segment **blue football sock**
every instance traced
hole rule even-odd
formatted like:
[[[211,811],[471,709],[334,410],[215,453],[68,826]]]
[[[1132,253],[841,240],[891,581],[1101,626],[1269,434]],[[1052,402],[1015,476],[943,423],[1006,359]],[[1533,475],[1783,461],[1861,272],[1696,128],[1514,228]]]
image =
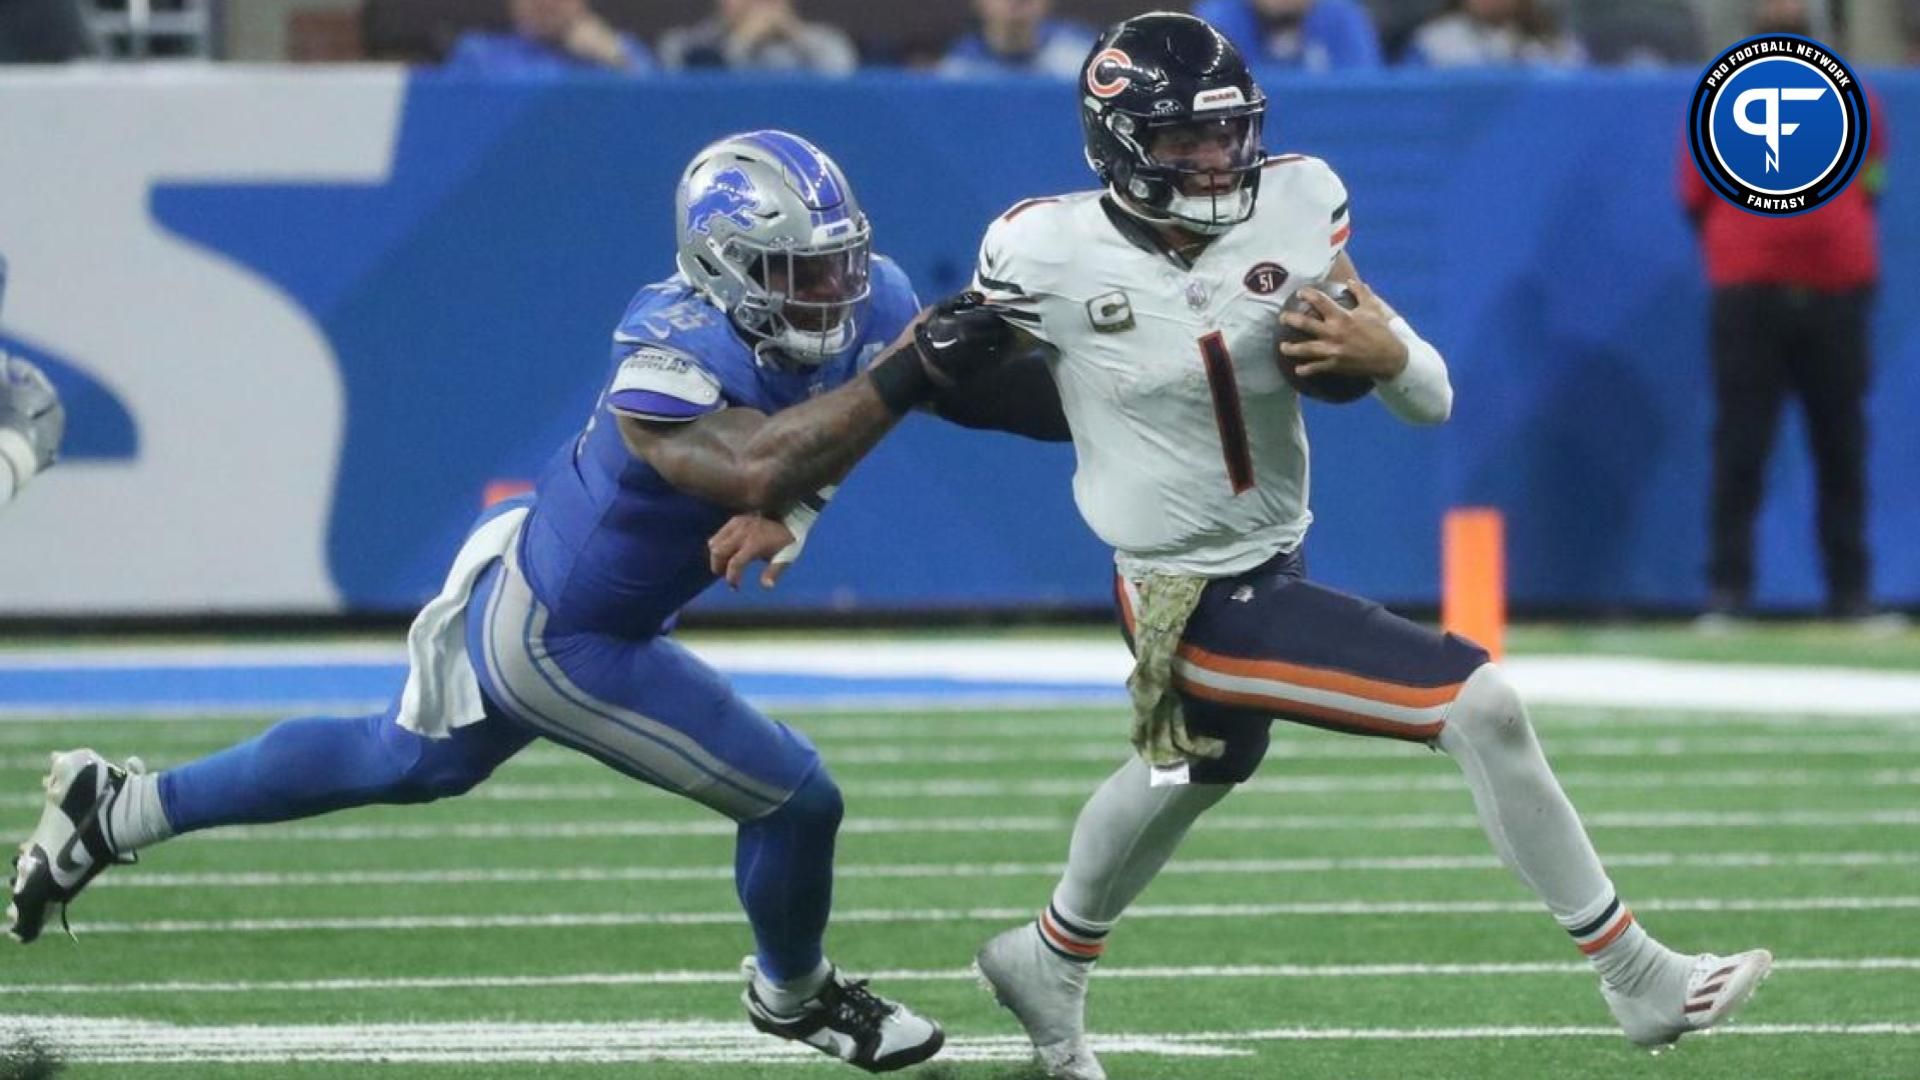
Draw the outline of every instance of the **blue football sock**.
[[[756,938],[758,963],[763,976],[774,983],[791,982],[813,974],[822,966],[824,934],[831,909],[835,842],[843,811],[842,795],[824,768],[820,766],[778,811],[740,826],[736,852],[736,888]]]

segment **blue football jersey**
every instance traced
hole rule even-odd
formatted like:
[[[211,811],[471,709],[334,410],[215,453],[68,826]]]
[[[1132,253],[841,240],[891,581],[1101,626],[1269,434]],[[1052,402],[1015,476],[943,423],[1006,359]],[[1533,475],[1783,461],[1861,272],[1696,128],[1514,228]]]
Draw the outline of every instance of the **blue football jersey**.
[[[814,368],[783,369],[759,362],[724,314],[678,277],[642,289],[631,302],[614,336],[612,370],[587,427],[557,453],[536,484],[534,506],[522,532],[519,561],[536,596],[550,610],[554,628],[643,637],[661,632],[676,612],[713,582],[705,543],[734,511],[680,492],[627,449],[619,433],[616,412],[662,421],[688,421],[732,405],[771,413],[841,386],[860,372],[917,314],[919,305],[906,274],[887,258],[873,257],[870,296],[856,314],[858,338],[847,350]]]

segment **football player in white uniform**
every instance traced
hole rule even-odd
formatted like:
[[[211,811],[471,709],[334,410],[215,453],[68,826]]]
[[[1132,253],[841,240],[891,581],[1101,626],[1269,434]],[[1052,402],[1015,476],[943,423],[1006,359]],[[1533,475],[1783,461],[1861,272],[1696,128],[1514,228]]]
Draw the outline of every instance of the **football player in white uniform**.
[[[1632,1041],[1656,1048],[1721,1021],[1746,1000],[1772,963],[1764,949],[1722,958],[1673,952],[1647,934],[1620,899],[1540,750],[1519,696],[1481,648],[1305,580],[1300,548],[1309,524],[1307,442],[1297,392],[1282,364],[1310,391],[1316,379],[1364,377],[1395,417],[1430,425],[1448,419],[1452,394],[1443,358],[1361,282],[1344,248],[1351,230],[1345,186],[1324,161],[1297,155],[1267,156],[1260,146],[1266,101],[1232,44],[1201,19],[1157,12],[1114,25],[1093,48],[1080,83],[1087,156],[1104,190],[1018,203],[987,231],[975,286],[1040,344],[1077,454],[1074,497],[1089,526],[1117,551],[1116,601],[1137,662],[1131,679],[1137,756],[1102,785],[1079,814],[1065,875],[1037,920],[994,937],[977,956],[981,972],[1027,1030],[1051,1076],[1083,1080],[1105,1076],[1083,1036],[1086,978],[1115,922],[1171,855],[1192,823],[1258,767],[1273,719],[1437,746],[1459,763],[1493,847],[1595,964],[1606,1002]],[[1325,279],[1349,283],[1359,303],[1348,311],[1317,289],[1306,294],[1315,314],[1284,314],[1303,340],[1280,347],[1281,307],[1296,290]]]
[[[65,411],[58,394],[43,372],[28,360],[10,355],[0,346],[0,507],[4,507],[34,476],[53,465],[65,429]],[[0,258],[0,307],[4,301],[7,273],[5,258]]]

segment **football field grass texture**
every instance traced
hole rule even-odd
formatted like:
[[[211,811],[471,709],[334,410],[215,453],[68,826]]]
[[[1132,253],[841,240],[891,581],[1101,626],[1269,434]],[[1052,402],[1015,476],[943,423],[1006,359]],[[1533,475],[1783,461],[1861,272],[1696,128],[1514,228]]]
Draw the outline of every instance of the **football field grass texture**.
[[[1773,949],[1778,969],[1731,1029],[1654,1058],[1620,1038],[1572,942],[1491,855],[1454,764],[1427,749],[1280,726],[1261,775],[1211,812],[1117,931],[1091,991],[1090,1022],[1112,1077],[1325,1080],[1408,1077],[1774,1080],[1920,1078],[1920,701],[1909,716],[1541,706],[1534,713],[1545,746],[1628,902],[1653,933],[1682,950]],[[816,1054],[754,1034],[743,1021],[736,966],[751,944],[732,892],[730,823],[564,750],[536,743],[470,796],[425,807],[370,808],[289,825],[224,830],[170,842],[103,876],[72,911],[77,944],[54,928],[36,945],[0,949],[0,1029],[14,1056],[0,1077],[58,1064],[60,1077],[567,1077],[730,1078],[856,1075]],[[949,1050],[909,1076],[955,1080],[1033,1078],[1018,1029],[967,972],[975,948],[1046,902],[1079,803],[1128,752],[1118,708],[782,711],[817,742],[848,797],[830,953],[844,968],[947,1025]],[[256,731],[272,718],[14,717],[0,724],[0,818],[12,843],[33,827],[48,750],[84,745],[164,769]]]

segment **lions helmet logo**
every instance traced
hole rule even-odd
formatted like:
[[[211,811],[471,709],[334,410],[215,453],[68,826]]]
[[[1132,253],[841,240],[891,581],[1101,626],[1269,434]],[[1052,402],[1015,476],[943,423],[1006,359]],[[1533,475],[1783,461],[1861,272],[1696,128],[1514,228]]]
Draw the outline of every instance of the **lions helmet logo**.
[[[750,229],[756,224],[752,213],[763,205],[761,197],[748,176],[739,168],[728,168],[717,173],[709,180],[704,190],[688,203],[688,228],[701,233],[710,233],[710,226],[714,219],[721,218],[732,222],[742,230]]]
[[[1243,283],[1249,291],[1259,295],[1269,295],[1279,290],[1288,279],[1289,273],[1285,268],[1274,262],[1261,262],[1250,269],[1243,278]]]

